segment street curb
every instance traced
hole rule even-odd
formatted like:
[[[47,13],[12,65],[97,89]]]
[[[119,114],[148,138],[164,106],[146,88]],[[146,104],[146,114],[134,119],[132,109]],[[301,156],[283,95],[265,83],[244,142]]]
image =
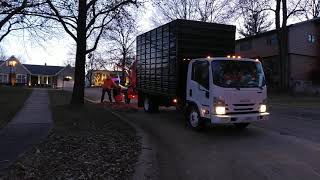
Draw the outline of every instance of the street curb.
[[[141,137],[141,152],[138,158],[138,161],[135,166],[135,171],[132,178],[134,180],[155,180],[159,179],[157,174],[158,166],[157,168],[156,157],[156,151],[154,147],[151,143],[149,135],[142,129],[133,123],[129,121],[129,120],[118,113],[109,109],[104,108],[106,109],[106,110],[121,120],[128,124],[136,130],[137,136]],[[97,103],[87,98],[84,98],[88,101],[95,104]]]

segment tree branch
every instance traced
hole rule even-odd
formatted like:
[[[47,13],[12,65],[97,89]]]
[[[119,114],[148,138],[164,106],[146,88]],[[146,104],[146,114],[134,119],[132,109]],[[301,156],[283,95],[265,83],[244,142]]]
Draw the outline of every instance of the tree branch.
[[[54,11],[55,15],[58,19],[58,20],[62,25],[65,31],[76,41],[77,41],[77,37],[69,30],[66,23],[63,19],[63,18],[60,14],[59,12],[52,3],[51,0],[47,0],[47,2],[51,9]]]
[[[98,35],[95,41],[94,46],[90,49],[86,51],[86,54],[90,53],[96,49],[98,45],[98,43],[100,39],[102,34],[103,34],[105,26],[112,21],[112,19],[110,20],[105,24],[104,21],[105,21],[107,17],[106,15],[104,19],[103,19],[99,34]]]
[[[6,23],[15,15],[21,11],[25,8],[27,4],[27,0],[24,0],[22,3],[22,5],[15,9],[7,15],[4,19],[0,21],[0,31],[2,28],[5,24]]]

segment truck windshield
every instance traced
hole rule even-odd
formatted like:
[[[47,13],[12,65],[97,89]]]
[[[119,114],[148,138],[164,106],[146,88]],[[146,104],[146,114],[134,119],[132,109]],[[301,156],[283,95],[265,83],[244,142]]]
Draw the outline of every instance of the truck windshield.
[[[231,88],[251,88],[256,87],[260,88],[265,85],[265,79],[261,63],[257,62],[249,61],[244,61],[224,60],[220,60],[218,61],[212,61],[212,65],[213,83],[218,86],[222,87]]]

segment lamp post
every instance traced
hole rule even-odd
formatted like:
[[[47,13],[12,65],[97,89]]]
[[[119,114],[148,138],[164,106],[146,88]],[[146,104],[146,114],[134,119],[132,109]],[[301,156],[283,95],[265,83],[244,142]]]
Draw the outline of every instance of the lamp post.
[[[18,62],[14,60],[10,60],[8,61],[8,65],[10,68],[10,72],[9,77],[11,86],[14,86],[15,85],[15,81],[13,79],[13,70],[15,67],[17,63]]]

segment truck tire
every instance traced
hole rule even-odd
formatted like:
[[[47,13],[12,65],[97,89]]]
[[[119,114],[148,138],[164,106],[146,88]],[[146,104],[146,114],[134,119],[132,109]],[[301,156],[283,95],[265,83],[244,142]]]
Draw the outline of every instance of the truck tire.
[[[246,129],[248,126],[249,125],[251,124],[249,123],[234,123],[235,127],[240,130]]]
[[[204,125],[202,117],[200,115],[198,108],[197,108],[193,106],[191,107],[190,108],[187,113],[187,118],[189,126],[194,130],[199,131],[203,129],[204,127]]]
[[[151,98],[147,96],[145,96],[144,99],[143,103],[144,111],[149,113],[153,113],[158,111],[159,109],[159,105],[153,100]]]

